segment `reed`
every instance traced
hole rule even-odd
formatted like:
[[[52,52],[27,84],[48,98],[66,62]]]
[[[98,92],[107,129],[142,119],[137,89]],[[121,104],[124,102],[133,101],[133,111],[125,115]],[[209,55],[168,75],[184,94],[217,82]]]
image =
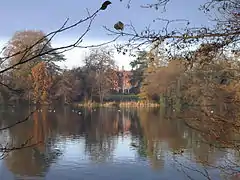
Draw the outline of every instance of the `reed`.
[[[120,108],[121,107],[126,108],[131,107],[140,108],[159,107],[160,107],[160,104],[158,103],[151,102],[145,101],[141,101],[133,102],[135,101],[132,101],[128,102],[106,102],[102,104],[94,102],[80,103],[74,104],[78,107],[116,107]]]

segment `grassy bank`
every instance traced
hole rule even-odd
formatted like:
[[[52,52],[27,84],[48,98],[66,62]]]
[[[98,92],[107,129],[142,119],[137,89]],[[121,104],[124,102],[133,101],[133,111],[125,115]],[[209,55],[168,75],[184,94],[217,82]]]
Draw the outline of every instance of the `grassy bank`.
[[[132,102],[132,101],[136,102],[141,101],[141,100],[138,95],[128,94],[111,94],[113,95],[109,95],[104,98],[104,101],[107,102]]]

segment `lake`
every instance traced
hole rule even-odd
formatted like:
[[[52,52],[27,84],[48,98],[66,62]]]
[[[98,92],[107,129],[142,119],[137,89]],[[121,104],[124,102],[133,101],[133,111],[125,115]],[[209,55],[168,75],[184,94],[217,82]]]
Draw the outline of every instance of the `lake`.
[[[192,179],[196,180],[211,179],[216,180],[228,178],[227,173],[222,167],[228,167],[235,168],[228,161],[239,163],[239,153],[229,148],[216,148],[203,141],[202,135],[197,131],[190,128],[180,119],[171,119],[165,118],[162,111],[157,109],[145,109],[135,110],[123,109],[119,111],[113,108],[92,109],[81,109],[80,112],[73,112],[73,109],[68,107],[55,109],[55,112],[45,109],[39,112],[35,112],[28,121],[1,132],[1,144],[8,144],[9,147],[13,146],[19,147],[24,143],[31,145],[37,143],[36,146],[9,152],[4,159],[0,161],[0,180],[28,180],[32,179],[37,180],[43,179],[50,180],[56,179],[61,180],[131,180],[135,179],[140,180],[176,180]],[[26,108],[4,109],[0,112],[1,119],[0,123],[1,127],[6,127],[27,116],[31,110]]]

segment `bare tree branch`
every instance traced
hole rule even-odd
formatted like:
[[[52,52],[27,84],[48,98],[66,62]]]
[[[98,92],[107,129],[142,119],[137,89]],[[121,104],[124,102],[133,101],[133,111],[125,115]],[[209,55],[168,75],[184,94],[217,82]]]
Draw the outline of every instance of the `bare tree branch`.
[[[2,131],[13,127],[24,122],[28,121],[31,117],[34,112],[36,112],[36,110],[35,110],[31,112],[25,119],[17,121],[18,122],[14,123],[11,125],[1,128],[0,127],[0,131]]]

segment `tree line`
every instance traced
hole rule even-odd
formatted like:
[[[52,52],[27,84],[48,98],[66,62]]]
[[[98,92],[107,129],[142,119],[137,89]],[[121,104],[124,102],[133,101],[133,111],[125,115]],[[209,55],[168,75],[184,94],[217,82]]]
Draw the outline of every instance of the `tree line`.
[[[139,83],[139,92],[141,97],[148,100],[160,101],[164,97],[168,97],[168,101],[174,102],[178,99],[189,104],[202,104],[206,105],[215,104],[218,102],[235,104],[239,102],[239,71],[240,65],[238,60],[239,56],[239,52],[229,53],[223,53],[215,49],[217,44],[201,44],[197,49],[193,51],[190,60],[187,60],[184,56],[180,55],[173,57],[166,57],[163,53],[159,52],[156,56],[152,52],[140,51],[137,59],[132,63],[134,75],[132,81]]]
[[[106,46],[95,48],[91,48],[88,55],[83,60],[83,65],[72,69],[61,69],[57,63],[66,60],[63,54],[55,50],[50,53],[40,56],[34,57],[35,54],[53,49],[50,42],[42,31],[24,31],[16,32],[3,51],[4,56],[9,58],[1,63],[1,69],[19,63],[14,68],[1,74],[1,81],[3,85],[0,89],[2,103],[19,103],[21,102],[39,104],[50,104],[54,102],[71,103],[75,101],[97,101],[103,104],[104,100],[107,95],[117,93],[117,89],[122,86],[120,75],[115,62],[113,50]],[[138,51],[135,59],[130,64],[132,68],[129,78],[129,83],[131,88],[129,92],[138,96],[143,100],[159,102],[165,99],[166,95],[171,102],[179,99],[184,100],[189,103],[194,102],[203,103],[207,104],[206,96],[209,101],[217,98],[224,97],[231,97],[231,102],[237,102],[239,98],[237,88],[239,63],[237,60],[239,56],[239,52],[230,53],[230,55],[220,52],[215,43],[209,43],[207,44],[201,44],[196,50],[192,51],[189,60],[182,54],[169,57],[166,52],[162,51],[162,47],[153,44],[151,50]],[[33,58],[32,61],[21,63],[24,58]],[[30,47],[36,43],[35,47],[26,52],[26,48]],[[42,42],[37,42],[42,38]]]
[[[113,92],[119,84],[119,81],[117,68],[113,54],[113,50],[105,46],[91,49],[89,53],[83,60],[83,65],[72,69],[63,69],[56,63],[67,60],[66,59],[63,54],[55,50],[45,55],[34,57],[35,55],[40,53],[40,51],[46,51],[52,48],[50,41],[42,31],[34,31],[30,30],[24,31],[16,32],[3,51],[4,56],[9,58],[1,64],[3,68],[18,63],[15,67],[8,71],[1,74],[1,79],[4,84],[0,89],[1,95],[1,101],[4,103],[18,103],[22,102],[38,104],[49,104],[53,102],[60,101],[64,103],[70,103],[74,101],[98,101],[103,102],[104,98],[109,92]],[[34,58],[28,62],[21,63],[22,59],[30,58]],[[26,48],[30,47],[36,43],[35,47],[26,52]],[[43,42],[39,42],[40,39]]]

